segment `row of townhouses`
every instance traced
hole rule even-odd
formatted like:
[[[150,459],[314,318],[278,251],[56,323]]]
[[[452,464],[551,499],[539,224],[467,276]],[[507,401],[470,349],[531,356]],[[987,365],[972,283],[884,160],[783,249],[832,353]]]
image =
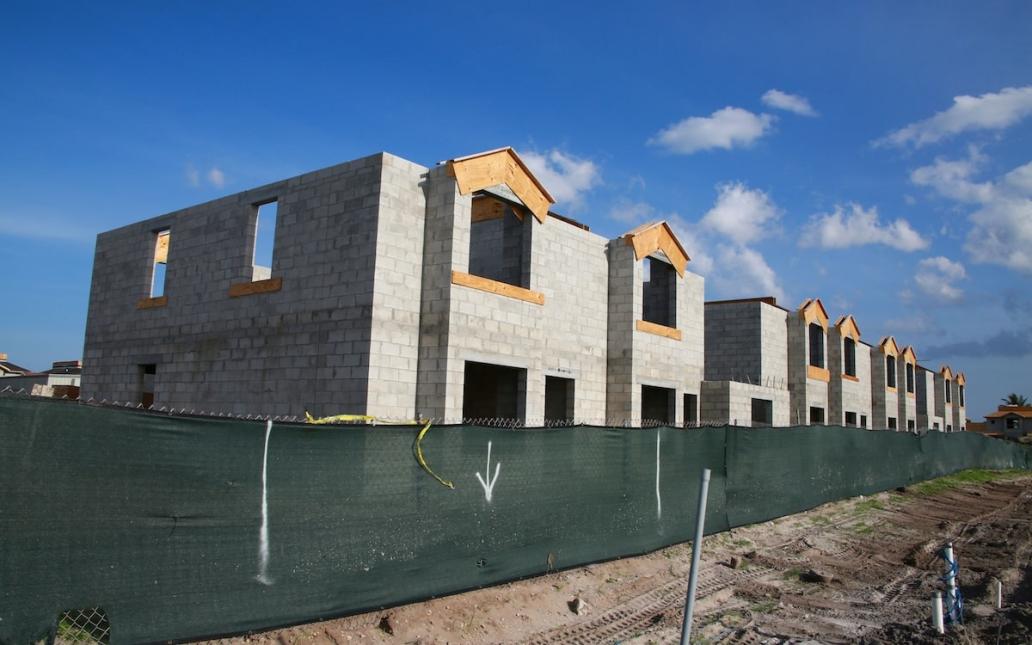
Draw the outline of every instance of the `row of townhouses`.
[[[428,168],[383,152],[105,232],[97,237],[84,355],[81,397],[181,409],[279,415],[352,413],[399,419],[512,419],[530,425],[565,422],[772,425],[841,424],[872,428],[961,430],[964,426],[964,376],[920,367],[913,347],[900,348],[892,337],[868,346],[851,315],[831,323],[820,299],[808,300],[795,312],[779,307],[773,298],[705,303],[703,278],[688,271],[689,257],[666,222],[651,223],[610,240],[549,209],[555,200],[511,148],[449,160]]]

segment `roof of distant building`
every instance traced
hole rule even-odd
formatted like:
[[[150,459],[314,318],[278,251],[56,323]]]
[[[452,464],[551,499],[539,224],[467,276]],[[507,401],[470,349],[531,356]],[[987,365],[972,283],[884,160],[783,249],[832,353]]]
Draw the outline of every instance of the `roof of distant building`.
[[[1011,406],[1001,405],[996,412],[985,415],[986,418],[1000,418],[1010,416],[1012,415],[1024,418],[1032,418],[1032,406]]]

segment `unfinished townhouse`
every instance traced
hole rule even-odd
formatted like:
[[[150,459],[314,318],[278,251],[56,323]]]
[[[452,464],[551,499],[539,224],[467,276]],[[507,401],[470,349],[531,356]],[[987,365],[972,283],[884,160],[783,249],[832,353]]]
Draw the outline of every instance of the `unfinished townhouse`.
[[[395,418],[507,418],[531,424],[613,419],[678,423],[697,414],[703,360],[702,279],[685,270],[689,259],[668,226],[659,222],[610,241],[549,210],[554,200],[513,151],[507,148],[455,159],[429,168],[383,153],[277,182],[98,235],[86,335],[82,398],[130,401],[172,408],[264,414],[352,413]]]
[[[778,305],[774,297],[705,302],[705,380],[702,384],[701,419],[707,423],[724,423],[753,427],[790,425],[787,320],[790,312]]]
[[[819,298],[805,300],[795,312],[787,318],[788,352],[788,370],[791,417],[790,422],[794,425],[823,425],[828,424],[829,393],[830,376],[827,353],[829,316]]]
[[[860,336],[860,330],[852,314],[840,317],[828,330],[828,366],[830,379],[829,388],[828,423],[863,428],[870,428],[872,402],[870,352],[869,346],[862,343]]]
[[[966,408],[966,375],[962,372],[958,372],[953,381],[953,403],[952,408],[953,412],[952,425],[954,431],[963,431],[967,429]]]
[[[944,424],[943,429],[947,432],[952,432],[957,427],[954,406],[954,376],[950,366],[944,365],[934,374],[934,406],[935,416],[941,418]]]
[[[882,339],[877,346],[870,347],[872,406],[872,428],[877,430],[886,429],[899,430],[898,416],[899,412],[898,391],[898,370],[897,365],[899,358],[900,350],[894,338],[889,336]]]
[[[913,346],[908,345],[900,353],[896,362],[897,372],[897,422],[899,430],[916,431],[917,427],[916,375],[917,357]]]
[[[916,371],[916,392],[917,426],[919,430],[931,430],[942,431],[945,427],[942,416],[936,415],[935,392],[935,372],[917,364]]]

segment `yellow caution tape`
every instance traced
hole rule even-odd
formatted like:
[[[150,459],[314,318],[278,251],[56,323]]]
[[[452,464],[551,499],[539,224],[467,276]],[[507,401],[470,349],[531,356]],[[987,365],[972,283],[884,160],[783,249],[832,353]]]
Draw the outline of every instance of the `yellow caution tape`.
[[[306,423],[317,425],[359,421],[373,424],[392,425],[416,425],[423,424],[423,420],[415,421],[408,421],[386,420],[367,415],[358,415],[344,414],[315,418],[306,410],[305,415]],[[451,489],[455,488],[453,483],[438,476],[429,466],[422,452],[421,443],[431,426],[431,421],[426,421],[416,438],[415,447],[415,455],[418,463],[426,472],[442,485]]]

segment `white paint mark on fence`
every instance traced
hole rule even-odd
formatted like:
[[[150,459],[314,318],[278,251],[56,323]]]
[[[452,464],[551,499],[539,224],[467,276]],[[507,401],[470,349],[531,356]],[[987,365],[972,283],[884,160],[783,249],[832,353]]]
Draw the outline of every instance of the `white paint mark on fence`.
[[[657,519],[661,519],[662,515],[662,505],[660,487],[660,433],[657,428],[656,437],[656,481],[655,485],[657,508]]]
[[[263,459],[262,472],[261,526],[259,536],[259,559],[257,580],[262,584],[270,586],[273,582],[267,574],[269,559],[269,540],[267,486],[267,471],[268,449],[272,426],[272,421],[268,419],[266,428]]]
[[[494,486],[498,479],[501,463],[496,464],[495,472],[493,477],[490,476],[491,456],[492,442],[488,441],[486,474],[489,479],[486,483],[478,470],[476,476],[484,490],[486,501],[491,503]]]

